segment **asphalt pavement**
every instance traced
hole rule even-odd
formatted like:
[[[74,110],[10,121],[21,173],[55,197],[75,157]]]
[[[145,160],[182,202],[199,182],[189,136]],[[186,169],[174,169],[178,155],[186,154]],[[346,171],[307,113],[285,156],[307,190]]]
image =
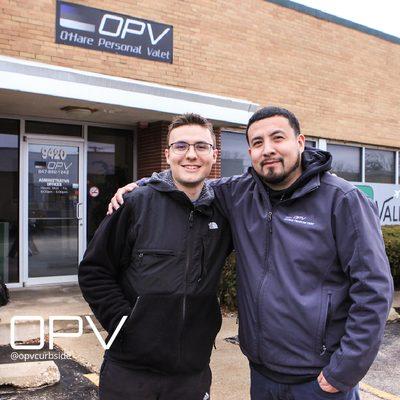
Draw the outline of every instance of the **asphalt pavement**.
[[[62,359],[59,355],[63,353],[58,349],[53,349],[51,352],[55,362],[59,369],[61,377],[59,383],[34,390],[18,390],[9,386],[0,386],[0,399],[3,400],[98,400],[98,391],[97,386],[92,383],[85,375],[90,374],[90,371],[72,359]],[[6,363],[21,362],[17,360],[14,362],[11,355],[17,353],[24,354],[28,352],[24,350],[16,351],[9,346],[0,346],[0,363]],[[45,356],[48,354],[49,350],[45,348],[42,350],[33,350],[29,351],[30,355]]]
[[[384,337],[378,355],[376,359],[363,381],[369,385],[383,391],[396,395],[400,397],[400,321],[395,323],[388,323],[386,327]]]

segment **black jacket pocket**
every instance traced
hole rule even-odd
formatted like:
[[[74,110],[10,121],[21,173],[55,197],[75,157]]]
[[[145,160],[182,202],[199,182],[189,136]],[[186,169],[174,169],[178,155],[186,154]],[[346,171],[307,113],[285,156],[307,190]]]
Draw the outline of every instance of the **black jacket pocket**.
[[[182,295],[144,295],[139,297],[130,315],[123,328],[122,335],[122,351],[118,354],[113,354],[113,358],[128,362],[135,368],[148,369],[160,372],[169,373],[174,372],[177,365],[179,354],[179,345],[180,333],[182,329]]]
[[[141,294],[176,293],[180,288],[184,271],[178,255],[174,252],[169,250],[163,250],[152,249],[148,250],[135,250],[132,259],[131,264],[126,272],[126,276],[131,286],[137,294]]]

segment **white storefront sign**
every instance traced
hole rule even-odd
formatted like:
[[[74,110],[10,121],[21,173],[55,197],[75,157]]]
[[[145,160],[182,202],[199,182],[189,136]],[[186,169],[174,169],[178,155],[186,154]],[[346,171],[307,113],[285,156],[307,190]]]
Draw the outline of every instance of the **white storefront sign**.
[[[400,185],[371,183],[356,184],[356,186],[368,196],[372,200],[377,204],[379,213],[380,220],[382,225],[400,225]]]

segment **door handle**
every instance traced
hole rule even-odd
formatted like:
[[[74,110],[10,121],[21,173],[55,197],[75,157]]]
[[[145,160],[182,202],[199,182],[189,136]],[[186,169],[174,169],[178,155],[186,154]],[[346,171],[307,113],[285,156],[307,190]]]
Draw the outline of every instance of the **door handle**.
[[[80,207],[83,203],[82,202],[78,202],[76,205],[76,217],[78,220],[82,220],[82,216],[79,214],[81,214],[80,211]]]

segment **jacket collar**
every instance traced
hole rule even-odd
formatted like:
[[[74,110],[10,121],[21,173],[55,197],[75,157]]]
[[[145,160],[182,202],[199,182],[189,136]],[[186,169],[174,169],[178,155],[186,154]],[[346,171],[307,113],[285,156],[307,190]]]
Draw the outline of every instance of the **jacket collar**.
[[[303,186],[298,189],[293,193],[291,197],[286,200],[288,201],[293,200],[302,197],[311,192],[319,188],[320,186],[320,174],[316,174]]]
[[[280,203],[285,203],[302,197],[311,192],[319,188],[320,184],[320,174],[316,174],[303,186],[299,188],[292,194],[290,198],[284,200]],[[248,171],[256,182],[263,197],[271,207],[271,205],[268,194],[260,177],[256,172],[253,167],[249,167]]]
[[[196,209],[205,214],[208,214],[209,207],[214,199],[214,192],[212,188],[206,180],[199,197],[196,201],[192,202],[185,193],[177,189],[174,183],[170,169],[158,173],[153,173],[147,185],[151,187],[155,190],[162,192],[166,192],[173,198],[177,201],[185,203],[194,209]]]

